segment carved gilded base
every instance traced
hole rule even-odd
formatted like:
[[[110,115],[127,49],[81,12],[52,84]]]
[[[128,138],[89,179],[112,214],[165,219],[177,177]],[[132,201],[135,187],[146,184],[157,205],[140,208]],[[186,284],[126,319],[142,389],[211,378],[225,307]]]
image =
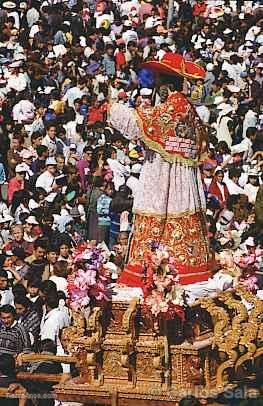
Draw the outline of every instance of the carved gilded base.
[[[160,402],[163,406],[180,399],[187,393],[200,398],[214,397],[218,394],[235,387],[236,383],[240,384],[253,373],[257,373],[263,356],[262,345],[263,330],[261,320],[263,309],[262,301],[238,288],[235,292],[224,292],[216,298],[202,299],[186,312],[186,321],[183,325],[180,320],[166,321],[153,319],[151,315],[143,310],[135,299],[132,303],[115,302],[107,309],[93,308],[85,330],[81,317],[75,318],[74,326],[64,332],[69,352],[77,360],[76,364],[80,372],[80,377],[65,385],[56,387],[56,395],[61,400],[66,400],[125,406],[136,404],[154,406]],[[254,309],[248,314],[242,302],[243,299],[251,303]]]

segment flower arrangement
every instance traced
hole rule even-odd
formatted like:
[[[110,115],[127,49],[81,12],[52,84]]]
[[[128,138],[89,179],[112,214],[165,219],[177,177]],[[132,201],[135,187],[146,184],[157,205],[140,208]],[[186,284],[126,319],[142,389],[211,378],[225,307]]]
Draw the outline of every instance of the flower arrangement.
[[[109,275],[108,270],[104,267],[107,257],[106,253],[103,248],[99,248],[89,243],[84,243],[76,248],[71,258],[71,266],[72,272],[68,279],[68,284],[69,304],[73,310],[77,311],[85,308],[94,302],[98,302],[102,303],[110,299],[110,291],[107,286],[109,282]]]
[[[179,280],[175,266],[175,261],[173,256],[169,252],[167,248],[155,242],[151,243],[151,254],[146,258],[145,271],[144,298],[143,303],[145,308],[146,308],[156,317],[160,316],[167,319],[172,319],[178,316],[184,321],[184,292],[182,288],[179,284]]]

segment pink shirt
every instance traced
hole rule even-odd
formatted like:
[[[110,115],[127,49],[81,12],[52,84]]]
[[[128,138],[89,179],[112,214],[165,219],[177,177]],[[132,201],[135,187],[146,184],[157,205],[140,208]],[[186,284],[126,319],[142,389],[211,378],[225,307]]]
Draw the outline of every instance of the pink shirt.
[[[17,191],[23,190],[24,188],[24,181],[20,181],[15,177],[14,177],[9,181],[8,186],[8,202],[11,203],[13,198],[14,193]]]

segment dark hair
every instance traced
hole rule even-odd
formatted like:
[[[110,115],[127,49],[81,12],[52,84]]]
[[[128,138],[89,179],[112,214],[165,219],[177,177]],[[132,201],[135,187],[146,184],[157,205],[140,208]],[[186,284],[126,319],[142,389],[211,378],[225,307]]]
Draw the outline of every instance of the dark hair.
[[[224,176],[224,171],[220,169],[216,170],[216,171],[214,175],[217,176],[220,174],[223,174]]]
[[[57,293],[57,289],[56,285],[53,281],[49,280],[46,280],[41,282],[40,289],[45,297],[51,295],[49,294]]]
[[[35,287],[39,289],[40,289],[41,285],[41,281],[42,282],[39,278],[36,278],[32,277],[28,282],[28,287]]]
[[[7,271],[3,270],[0,270],[0,278],[4,278],[8,279],[8,275]]]
[[[193,396],[186,396],[186,397],[180,400],[179,405],[180,406],[200,406],[200,403],[198,399]]]
[[[49,339],[43,339],[39,344],[39,352],[49,352],[55,355],[56,355],[57,351],[57,347],[55,342],[53,340]]]
[[[26,296],[20,295],[22,296],[16,296],[14,300],[15,305],[16,304],[19,304],[23,306],[28,309],[31,308],[31,302]]]
[[[48,148],[44,145],[40,145],[36,147],[36,150],[38,157],[41,157],[44,153],[48,151]]]
[[[47,241],[43,239],[39,238],[35,240],[34,245],[34,250],[35,250],[40,247],[41,248],[43,248],[46,252],[47,248]]]
[[[57,292],[55,293],[50,293],[50,294],[46,296],[46,306],[52,309],[53,309],[57,308],[59,304],[59,300],[58,297]]]
[[[229,171],[229,178],[231,179],[235,177],[239,177],[238,178],[241,176],[241,171],[239,169],[235,168],[230,168]]]
[[[0,309],[0,313],[11,313],[14,317],[16,316],[16,312],[15,308],[11,305],[7,304],[8,305],[3,305]]]
[[[68,274],[68,265],[67,261],[66,261],[60,260],[62,261],[58,261],[54,264],[53,269],[54,275],[58,276],[59,277],[67,278]]]
[[[46,125],[46,129],[48,130],[52,127],[58,128],[57,127],[57,123],[53,120],[49,121]]]
[[[34,132],[31,136],[31,142],[37,139],[38,138],[42,137],[42,134],[39,132]]]
[[[27,292],[26,288],[24,287],[25,286],[21,284],[17,284],[12,288],[12,292],[16,300],[16,298],[22,296],[26,296]]]
[[[248,127],[246,131],[246,137],[248,138],[256,133],[257,129],[256,127]]]

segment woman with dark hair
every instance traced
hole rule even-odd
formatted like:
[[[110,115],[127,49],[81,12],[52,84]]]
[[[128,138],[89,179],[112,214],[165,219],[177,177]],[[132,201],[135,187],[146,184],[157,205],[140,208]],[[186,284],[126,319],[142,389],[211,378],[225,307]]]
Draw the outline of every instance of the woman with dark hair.
[[[90,191],[86,194],[86,204],[85,209],[87,224],[87,240],[93,240],[97,241],[99,237],[98,232],[98,221],[97,206],[97,202],[99,198],[103,193],[104,182],[102,178],[94,175]]]
[[[226,185],[223,181],[224,177],[224,172],[221,170],[217,170],[214,175],[214,177],[212,181],[208,190],[209,193],[216,197],[219,202],[221,207],[223,208],[225,206],[229,193],[228,189]]]

